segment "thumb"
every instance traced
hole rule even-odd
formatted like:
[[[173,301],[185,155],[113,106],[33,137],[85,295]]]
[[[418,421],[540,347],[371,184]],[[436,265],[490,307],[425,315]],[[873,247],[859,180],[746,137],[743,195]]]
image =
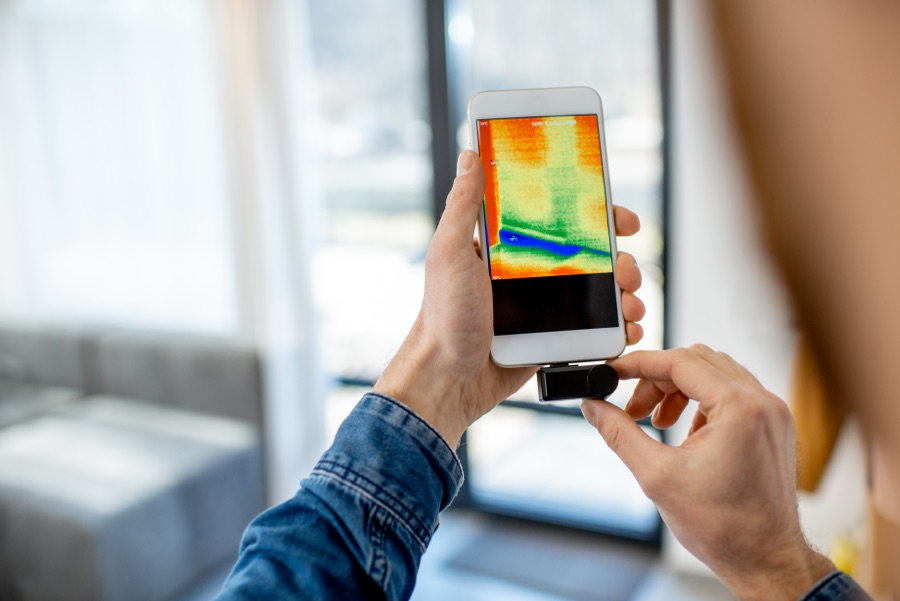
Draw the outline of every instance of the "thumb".
[[[582,403],[582,411],[587,421],[594,426],[611,450],[622,460],[638,481],[645,493],[651,496],[647,489],[650,480],[654,474],[664,473],[663,460],[667,458],[672,448],[652,438],[624,411],[617,406],[602,399],[584,399]]]
[[[472,151],[464,151],[459,157],[457,167],[457,175],[452,188],[447,198],[446,206],[437,228],[435,235],[448,239],[449,243],[468,247],[472,246],[472,235],[482,206],[484,193],[484,172],[478,155]]]

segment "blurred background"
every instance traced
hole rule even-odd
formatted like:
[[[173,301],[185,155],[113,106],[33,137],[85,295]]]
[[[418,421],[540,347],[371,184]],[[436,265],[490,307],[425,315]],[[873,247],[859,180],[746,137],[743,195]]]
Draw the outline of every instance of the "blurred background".
[[[704,14],[697,1],[671,6],[667,0],[383,0],[375,3],[346,0],[0,0],[0,533],[0,599],[191,599],[211,596],[233,562],[242,528],[257,511],[291,496],[345,416],[381,371],[414,320],[422,296],[424,255],[454,175],[456,153],[469,147],[465,109],[471,93],[492,89],[588,85],[603,97],[613,201],[640,214],[642,231],[618,246],[635,255],[643,271],[644,349],[704,342],[735,355],[778,394],[787,395],[796,333],[759,242],[721,97]],[[625,469],[581,418],[577,403],[538,405],[534,381],[469,430],[460,451],[468,479],[425,559],[415,599],[716,599],[728,596],[662,528],[657,512]],[[861,527],[863,487],[851,428],[819,493],[804,499],[804,518],[813,540],[825,548]],[[685,430],[661,433],[646,425],[649,434],[678,443]],[[613,400],[624,404],[631,389],[623,385]],[[825,518],[837,506],[843,521]]]

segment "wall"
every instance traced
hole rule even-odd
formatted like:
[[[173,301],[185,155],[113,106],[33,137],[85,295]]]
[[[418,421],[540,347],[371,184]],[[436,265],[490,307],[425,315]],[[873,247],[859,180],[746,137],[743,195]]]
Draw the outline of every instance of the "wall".
[[[797,337],[785,297],[766,254],[752,208],[753,197],[745,179],[716,72],[716,53],[710,42],[703,2],[691,0],[672,3],[672,107],[670,168],[672,179],[669,249],[670,263],[668,275],[670,346],[683,346],[699,342],[730,354],[749,368],[771,390],[786,398]],[[835,534],[860,525],[863,513],[863,466],[856,433],[852,428],[844,433],[837,455],[816,495],[802,495],[801,510],[807,535],[821,548],[827,548]],[[664,541],[664,556],[671,567],[689,571],[706,571],[669,534]],[[678,442],[685,436],[690,420],[684,418],[673,430],[671,441]]]

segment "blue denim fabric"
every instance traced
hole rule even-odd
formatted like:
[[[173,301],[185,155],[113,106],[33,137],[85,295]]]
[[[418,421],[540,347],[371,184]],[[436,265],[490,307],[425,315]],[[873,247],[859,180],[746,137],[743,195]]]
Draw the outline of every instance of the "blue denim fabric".
[[[372,393],[365,395],[340,428],[334,442],[292,499],[263,513],[252,522],[243,536],[238,560],[217,599],[409,599],[413,590],[420,560],[438,524],[438,513],[450,504],[462,483],[463,475],[459,460],[440,435],[408,408],[388,397]]]
[[[799,601],[871,601],[871,597],[863,591],[855,581],[843,572],[835,571],[826,576],[813,586]]]

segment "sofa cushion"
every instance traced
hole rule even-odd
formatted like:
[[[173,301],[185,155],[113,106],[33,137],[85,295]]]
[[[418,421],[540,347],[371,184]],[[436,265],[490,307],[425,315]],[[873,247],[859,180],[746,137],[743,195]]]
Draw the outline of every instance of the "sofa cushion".
[[[254,427],[247,423],[109,397],[96,397],[64,406],[38,418],[4,430],[0,436],[0,596],[28,601],[73,599],[153,601],[169,598],[219,562],[236,555],[239,538],[248,521],[263,508],[262,466],[259,437]]]
[[[82,336],[79,328],[58,326],[0,323],[0,377],[7,379],[51,386],[58,386],[79,389],[85,389],[85,377],[82,353]]]
[[[0,379],[0,429],[29,419],[42,413],[78,399],[83,395],[81,391],[69,388],[48,386],[37,386],[32,384]]]
[[[181,408],[250,421],[262,427],[262,388],[258,353],[252,347],[236,345],[235,342],[197,336],[143,332],[120,332],[103,336],[92,344],[94,369],[96,377],[92,379],[92,392],[141,399]]]

